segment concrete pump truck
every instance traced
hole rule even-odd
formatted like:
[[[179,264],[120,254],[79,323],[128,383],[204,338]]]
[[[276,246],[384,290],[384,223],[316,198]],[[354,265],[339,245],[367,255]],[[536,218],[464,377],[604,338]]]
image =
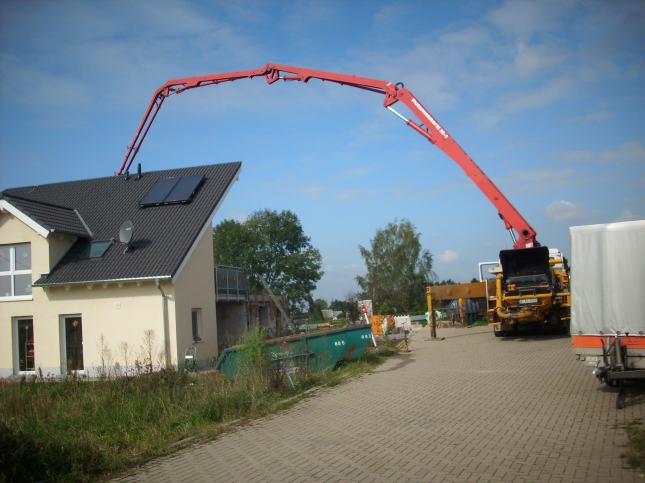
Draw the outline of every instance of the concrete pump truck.
[[[117,175],[127,174],[146,136],[166,98],[191,89],[244,79],[264,77],[267,83],[297,81],[307,83],[311,78],[357,88],[384,96],[384,107],[400,118],[404,123],[439,148],[463,169],[466,174],[495,207],[513,241],[513,249],[500,251],[495,294],[488,297],[488,321],[494,328],[495,336],[510,335],[522,325],[536,323],[563,329],[568,328],[570,307],[570,300],[567,263],[558,250],[541,246],[536,239],[536,231],[428,110],[404,84],[351,75],[276,64],[268,64],[258,69],[182,78],[167,81],[154,92],[152,97],[118,171]],[[406,106],[417,120],[407,117],[392,107],[399,102]]]

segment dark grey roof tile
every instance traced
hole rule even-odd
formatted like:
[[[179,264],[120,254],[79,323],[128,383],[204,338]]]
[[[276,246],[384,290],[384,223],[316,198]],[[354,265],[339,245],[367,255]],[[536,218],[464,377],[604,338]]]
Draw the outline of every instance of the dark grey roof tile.
[[[6,192],[2,194],[4,199],[31,218],[43,227],[50,231],[56,231],[63,232],[82,237],[87,237],[91,236],[79,215],[73,208],[47,203],[32,200],[24,197],[12,196]]]
[[[215,209],[238,173],[242,163],[238,162],[144,173],[141,179],[131,176],[128,181],[123,177],[111,177],[4,190],[2,194],[5,198],[43,204],[62,206],[77,210],[92,232],[94,240],[116,240],[102,257],[93,259],[83,258],[83,254],[91,240],[87,238],[80,238],[47,277],[42,277],[33,285],[67,284],[100,281],[174,276],[180,265],[201,230],[210,220]],[[140,208],[138,203],[159,178],[202,174],[205,180],[190,203]],[[133,249],[124,254],[124,246],[118,242],[119,228],[125,220],[131,220],[134,225],[132,243]],[[64,221],[71,224],[71,218]],[[57,211],[56,216],[64,216]]]

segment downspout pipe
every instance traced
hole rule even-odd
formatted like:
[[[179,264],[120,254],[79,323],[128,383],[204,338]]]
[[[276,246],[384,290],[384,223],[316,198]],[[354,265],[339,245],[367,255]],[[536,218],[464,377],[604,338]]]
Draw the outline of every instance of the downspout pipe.
[[[165,362],[166,368],[171,368],[171,360],[169,334],[169,327],[168,306],[167,297],[163,290],[161,286],[160,280],[158,277],[155,281],[155,285],[161,294],[162,300],[163,324],[164,353],[165,357]]]

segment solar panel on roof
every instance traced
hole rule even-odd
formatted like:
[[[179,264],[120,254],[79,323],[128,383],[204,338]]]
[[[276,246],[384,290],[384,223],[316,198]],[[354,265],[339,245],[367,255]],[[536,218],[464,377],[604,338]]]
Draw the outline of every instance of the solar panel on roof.
[[[177,183],[180,178],[174,177],[176,178],[164,178],[157,180],[155,184],[150,189],[144,198],[140,202],[141,207],[158,205],[163,204],[164,200],[166,197]]]
[[[190,202],[204,179],[204,175],[193,175],[179,177],[159,179],[150,189],[146,195],[139,203],[141,207],[154,206],[179,203],[185,203]]]
[[[177,183],[172,189],[165,199],[164,203],[178,203],[191,201],[194,195],[204,179],[204,175],[193,175],[181,177]]]

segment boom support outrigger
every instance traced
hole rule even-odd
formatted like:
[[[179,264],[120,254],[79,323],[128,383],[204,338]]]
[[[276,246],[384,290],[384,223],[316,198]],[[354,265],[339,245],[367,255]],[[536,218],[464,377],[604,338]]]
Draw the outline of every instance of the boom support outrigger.
[[[190,89],[239,80],[264,76],[269,85],[279,80],[308,82],[310,78],[350,86],[384,95],[384,106],[400,118],[410,127],[437,146],[463,169],[466,174],[498,210],[499,215],[513,240],[514,248],[528,248],[540,245],[536,239],[536,232],[497,187],[411,92],[401,83],[393,83],[381,80],[278,64],[269,64],[259,69],[191,77],[169,80],[155,91],[123,160],[118,175],[128,172],[144,141],[165,99],[171,95],[178,94]],[[391,106],[400,101],[415,115],[419,122],[406,117]]]

